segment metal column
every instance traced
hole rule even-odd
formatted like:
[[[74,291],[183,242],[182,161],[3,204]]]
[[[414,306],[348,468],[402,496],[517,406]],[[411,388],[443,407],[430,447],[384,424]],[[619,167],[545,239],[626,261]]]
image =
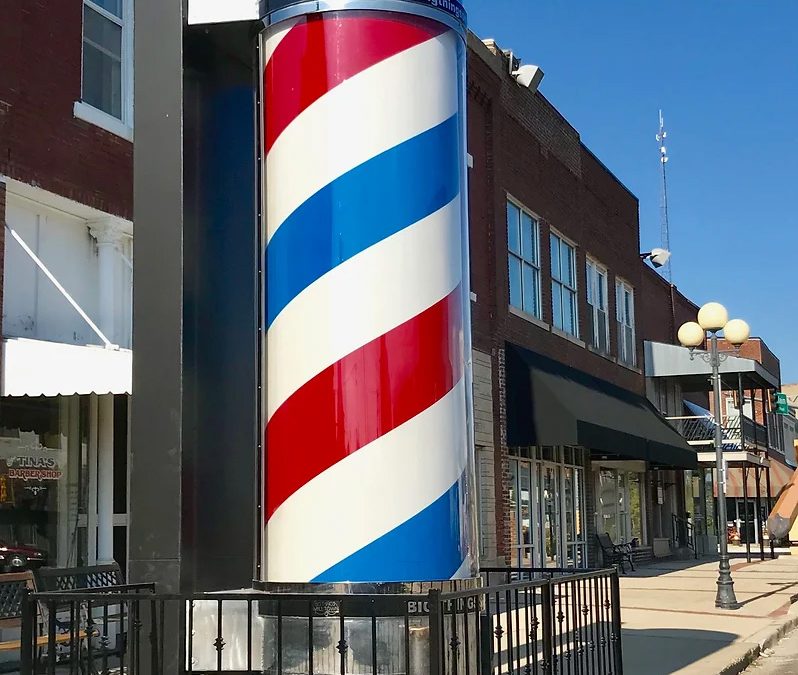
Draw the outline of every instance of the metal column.
[[[773,511],[773,505],[771,489],[770,470],[770,466],[768,466],[765,473],[766,477],[767,501],[768,515]],[[771,559],[775,559],[774,543],[772,538],[769,537],[769,543],[770,547]]]
[[[745,535],[746,551],[746,556],[747,562],[751,563],[751,555],[750,538],[747,532],[747,524],[749,516],[748,487],[747,483],[748,473],[748,468],[745,463],[741,469],[742,473],[743,494],[744,504],[744,518],[741,524],[743,531],[740,536]]]
[[[769,435],[770,435],[767,417],[767,404],[768,398],[766,389],[762,389],[762,398],[763,418],[765,433],[765,458],[769,457],[769,452],[770,440]],[[772,509],[772,502],[770,480],[770,468],[768,465],[767,472],[767,484],[768,506],[768,515]],[[774,545],[773,541],[771,539],[770,542],[771,558],[775,558]]]
[[[761,491],[760,487],[761,473],[761,467],[757,466],[755,469],[756,491],[756,514],[755,523],[757,530],[757,537],[759,541],[760,553],[760,560],[764,561],[765,557],[764,550],[764,540],[761,513]]]

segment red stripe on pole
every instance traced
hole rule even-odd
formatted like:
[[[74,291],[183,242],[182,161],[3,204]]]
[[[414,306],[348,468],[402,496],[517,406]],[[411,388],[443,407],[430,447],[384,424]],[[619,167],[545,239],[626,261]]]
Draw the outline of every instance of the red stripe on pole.
[[[447,394],[462,377],[462,309],[461,290],[459,286],[451,294],[415,317],[348,355],[310,380],[281,405],[269,421],[266,431],[267,457],[266,519],[296,491],[324,471],[349,455],[416,416]]]
[[[385,59],[439,35],[447,29],[443,24],[422,18],[398,14],[384,13],[380,16],[344,15],[312,15],[289,30],[273,54],[264,69],[264,90],[266,94],[265,117],[265,144],[267,153],[278,137],[297,116],[322,96],[349,78]]]

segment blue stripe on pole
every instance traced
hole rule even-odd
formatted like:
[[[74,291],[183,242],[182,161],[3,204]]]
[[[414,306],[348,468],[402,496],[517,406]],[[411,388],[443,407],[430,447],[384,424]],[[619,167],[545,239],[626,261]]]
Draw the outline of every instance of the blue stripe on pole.
[[[280,312],[303,290],[332,269],[373,245],[436,212],[454,199],[460,188],[459,143],[460,121],[457,114],[439,125],[369,160],[327,185],[296,209],[275,232],[266,249],[267,299],[267,326],[271,325]]]
[[[460,568],[465,558],[465,552],[462,548],[460,528],[460,489],[458,481],[445,493],[429,506],[412,518],[325,571],[311,581],[316,582],[382,582],[405,581],[433,581],[450,579]]]

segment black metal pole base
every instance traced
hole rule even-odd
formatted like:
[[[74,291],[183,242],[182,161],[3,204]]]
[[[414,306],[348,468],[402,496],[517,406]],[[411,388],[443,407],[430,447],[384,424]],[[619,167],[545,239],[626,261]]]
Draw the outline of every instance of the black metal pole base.
[[[719,576],[717,582],[717,592],[715,604],[717,608],[733,610],[741,608],[737,600],[734,590],[734,583],[732,579],[730,565],[728,556],[722,556],[720,561],[719,570]]]

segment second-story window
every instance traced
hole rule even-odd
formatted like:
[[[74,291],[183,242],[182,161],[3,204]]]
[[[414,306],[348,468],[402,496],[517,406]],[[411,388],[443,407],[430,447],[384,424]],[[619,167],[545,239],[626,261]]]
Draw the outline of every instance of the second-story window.
[[[636,365],[636,355],[634,309],[634,289],[625,282],[619,279],[616,283],[616,314],[618,333],[618,357],[620,361],[629,365]]]
[[[541,319],[540,280],[539,229],[537,220],[513,202],[507,200],[508,253],[509,275],[510,305],[536,318]]]
[[[132,119],[132,0],[84,0],[83,13],[82,102],[129,126]]]
[[[575,247],[553,232],[550,237],[551,251],[552,296],[553,324],[556,328],[570,335],[578,337],[577,303],[576,256]]]
[[[587,317],[589,328],[587,338],[591,346],[601,353],[609,353],[608,289],[607,278],[607,270],[594,260],[588,259],[586,267],[588,312]]]

